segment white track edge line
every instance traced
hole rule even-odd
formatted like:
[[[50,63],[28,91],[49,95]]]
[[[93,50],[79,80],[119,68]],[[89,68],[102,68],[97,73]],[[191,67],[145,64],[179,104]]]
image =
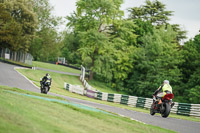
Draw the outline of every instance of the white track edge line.
[[[30,69],[28,68],[16,67],[14,67],[14,70],[26,79],[33,85],[38,89],[41,89],[37,86],[29,79],[24,75],[15,69]]]

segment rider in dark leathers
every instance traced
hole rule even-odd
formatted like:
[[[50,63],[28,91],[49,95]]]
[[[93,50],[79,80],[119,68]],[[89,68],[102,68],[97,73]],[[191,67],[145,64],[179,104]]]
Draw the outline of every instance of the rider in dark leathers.
[[[42,79],[42,83],[44,86],[46,82],[47,84],[47,82],[50,83],[49,88],[50,90],[51,84],[52,78],[51,80],[50,74],[47,73]],[[49,91],[49,90],[48,89],[48,91]]]

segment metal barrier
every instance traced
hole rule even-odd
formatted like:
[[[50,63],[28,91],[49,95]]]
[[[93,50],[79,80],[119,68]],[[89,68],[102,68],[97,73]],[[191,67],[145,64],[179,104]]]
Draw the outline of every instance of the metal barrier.
[[[32,62],[33,58],[31,54],[20,51],[12,51],[7,48],[0,48],[0,57],[4,59],[11,60],[13,61],[20,62],[30,65],[32,65]]]
[[[120,104],[123,104],[128,105],[129,97],[128,95],[121,95],[121,99]]]
[[[114,94],[108,94],[108,96],[107,101],[112,102],[114,101]]]
[[[86,92],[86,96],[92,98],[98,97],[97,96],[97,91],[91,90],[88,89]]]

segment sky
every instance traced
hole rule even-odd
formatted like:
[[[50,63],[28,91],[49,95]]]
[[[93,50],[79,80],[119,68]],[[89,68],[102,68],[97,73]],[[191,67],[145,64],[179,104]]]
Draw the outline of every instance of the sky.
[[[200,28],[200,0],[158,0],[160,1],[166,5],[166,10],[174,11],[173,13],[174,15],[169,18],[172,20],[168,21],[172,24],[178,24],[180,25],[182,29],[187,31],[187,35],[188,39],[194,38],[195,35],[199,34]],[[49,0],[51,5],[55,7],[54,8],[53,14],[57,16],[61,16],[64,17],[70,15],[70,13],[71,13],[76,10],[76,1],[78,0]],[[129,16],[128,15],[127,9],[133,7],[137,7],[145,4],[145,0],[124,0],[124,4],[122,4],[121,9],[124,10],[125,14],[125,16]],[[66,26],[62,26],[63,29]]]

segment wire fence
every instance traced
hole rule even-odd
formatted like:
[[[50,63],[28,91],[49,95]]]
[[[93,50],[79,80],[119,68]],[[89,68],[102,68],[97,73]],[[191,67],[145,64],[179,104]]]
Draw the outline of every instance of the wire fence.
[[[13,51],[7,48],[0,48],[0,56],[1,58],[10,60],[23,63],[30,65],[32,65],[33,56],[31,54],[22,52],[23,51]]]

